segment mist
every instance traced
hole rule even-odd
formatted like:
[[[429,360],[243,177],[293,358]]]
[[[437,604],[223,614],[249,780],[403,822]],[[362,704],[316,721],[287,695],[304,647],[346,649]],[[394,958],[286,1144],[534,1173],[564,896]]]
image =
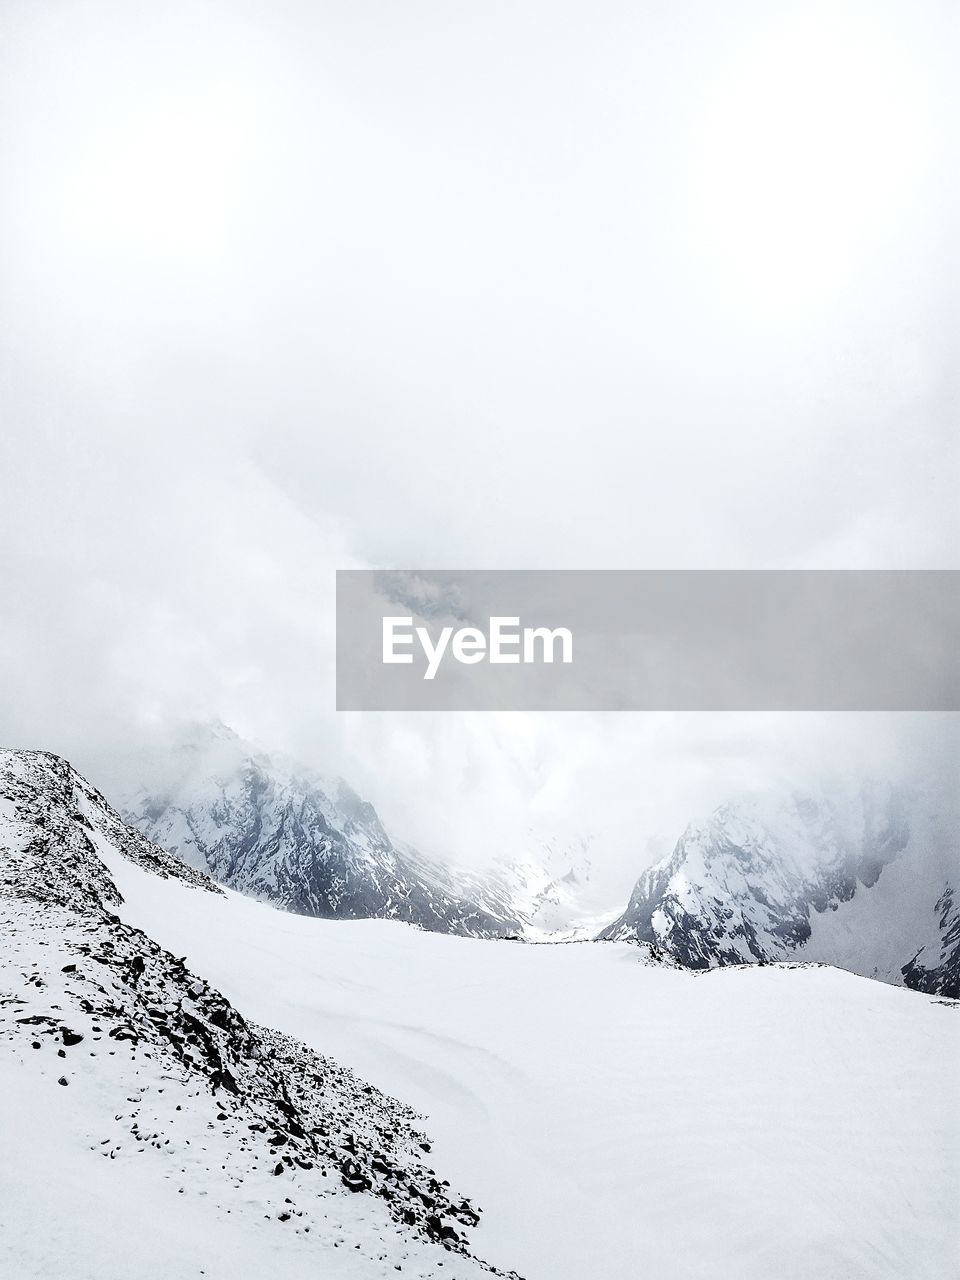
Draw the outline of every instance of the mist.
[[[398,835],[443,856],[474,863],[524,847],[532,832],[591,837],[596,859],[627,880],[689,821],[734,791],[831,772],[916,774],[955,767],[958,756],[942,716],[340,715],[333,710],[333,599],[336,568],[954,568],[960,537],[957,514],[955,178],[946,131],[957,110],[949,4],[516,5],[94,4],[6,3],[0,52],[0,324],[3,430],[0,440],[0,741],[63,752],[109,794],[138,746],[216,716],[254,742],[348,777]]]

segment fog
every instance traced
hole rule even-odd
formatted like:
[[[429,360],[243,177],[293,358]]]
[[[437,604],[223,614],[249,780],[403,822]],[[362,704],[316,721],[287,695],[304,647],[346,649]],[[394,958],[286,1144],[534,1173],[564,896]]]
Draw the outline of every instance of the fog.
[[[533,829],[590,835],[608,865],[636,867],[654,844],[731,790],[825,771],[915,771],[944,758],[942,717],[338,714],[333,710],[333,576],[336,568],[954,568],[958,543],[957,345],[956,166],[947,131],[959,108],[951,60],[956,14],[949,3],[516,4],[7,3],[0,14],[0,324],[3,426],[0,441],[0,741],[65,752],[108,792],[135,746],[190,720],[220,717],[253,741],[346,774],[399,834],[433,851],[473,861],[522,846]]]

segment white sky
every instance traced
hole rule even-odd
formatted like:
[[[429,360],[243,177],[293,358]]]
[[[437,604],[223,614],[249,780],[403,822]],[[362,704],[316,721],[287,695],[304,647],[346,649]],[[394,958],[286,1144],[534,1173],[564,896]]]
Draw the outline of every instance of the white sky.
[[[3,428],[0,440],[0,739],[67,752],[108,789],[126,744],[180,718],[218,714],[248,735],[350,776],[402,836],[471,858],[520,843],[529,824],[601,832],[611,861],[643,859],[646,840],[737,785],[820,767],[882,766],[914,751],[916,724],[803,717],[334,716],[331,637],[335,567],[956,567],[957,523],[956,226],[956,8],[949,3],[527,3],[46,3],[5,1],[0,8],[0,324]]]

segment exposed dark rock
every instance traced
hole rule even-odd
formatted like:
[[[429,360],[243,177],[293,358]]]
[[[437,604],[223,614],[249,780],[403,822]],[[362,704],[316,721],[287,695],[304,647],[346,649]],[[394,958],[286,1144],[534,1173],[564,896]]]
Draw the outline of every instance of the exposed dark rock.
[[[124,802],[125,816],[171,856],[184,857],[210,874],[216,882],[297,913],[325,918],[390,918],[434,931],[481,937],[518,936],[523,929],[506,896],[472,877],[460,876],[407,847],[392,842],[374,809],[339,779],[328,779],[249,750],[222,725],[208,730],[234,753],[230,769],[220,768],[216,777],[187,775],[178,785],[157,795],[142,793]]]
[[[429,1146],[413,1111],[287,1035],[248,1023],[227,999],[141,931],[122,922],[110,908],[120,902],[117,889],[86,832],[94,830],[151,874],[176,875],[200,889],[211,887],[201,876],[123,828],[104,802],[63,763],[42,753],[0,753],[0,797],[13,802],[17,837],[5,844],[0,831],[0,932],[29,944],[50,942],[51,969],[32,963],[3,971],[0,1028],[40,1049],[45,1035],[66,1046],[78,1045],[88,1034],[132,1062],[150,1063],[150,1074],[179,1089],[188,1110],[207,1105],[210,1129],[234,1136],[234,1152],[246,1174],[255,1166],[255,1151],[275,1160],[273,1173],[318,1178],[337,1171],[350,1191],[378,1194],[398,1226],[432,1240],[424,1205],[398,1204],[394,1189],[408,1183],[431,1184],[420,1153]],[[140,1113],[140,1094],[116,1098],[115,1122],[127,1124],[138,1154],[165,1147],[171,1138],[152,1119],[146,1127]],[[446,1191],[436,1201],[440,1213],[454,1218],[459,1201]],[[466,1241],[443,1233],[437,1242],[467,1254]],[[76,1055],[80,1071],[96,1071],[96,1055]],[[171,1122],[185,1107],[172,1099],[165,1103]],[[78,958],[67,966],[57,965],[65,945]],[[108,1143],[101,1154],[113,1160],[117,1149]],[[45,1054],[30,1059],[42,1071]],[[8,946],[0,960],[18,953]]]
[[[843,811],[828,801],[797,793],[777,798],[750,797],[719,807],[703,825],[689,827],[669,856],[640,876],[624,913],[598,935],[601,940],[631,940],[648,944],[653,952],[694,970],[745,963],[760,964],[804,958],[816,914],[837,912],[857,894],[875,892],[890,862],[904,854],[911,837],[909,797],[897,787],[867,785]],[[960,923],[949,886],[930,912],[939,916],[940,946],[937,955],[907,952],[887,976],[892,981],[900,971],[906,985],[937,994],[959,996]],[[873,976],[876,968],[868,964],[863,971]]]

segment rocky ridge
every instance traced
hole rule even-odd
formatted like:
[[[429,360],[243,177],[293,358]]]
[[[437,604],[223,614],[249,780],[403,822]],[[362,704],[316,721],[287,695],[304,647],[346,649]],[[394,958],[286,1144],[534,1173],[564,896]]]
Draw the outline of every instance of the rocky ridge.
[[[0,752],[0,1042],[50,1085],[104,1092],[106,1103],[100,1132],[87,1135],[104,1159],[159,1159],[184,1193],[212,1194],[231,1212],[255,1208],[285,1229],[317,1234],[329,1245],[337,1198],[357,1196],[371,1206],[360,1213],[373,1228],[378,1261],[401,1253],[412,1274],[430,1275],[429,1250],[440,1247],[448,1260],[444,1275],[499,1272],[474,1258],[467,1235],[481,1213],[425,1163],[431,1147],[416,1113],[291,1037],[247,1021],[222,994],[139,930],[123,923],[113,911],[121,897],[96,849],[101,840],[152,874],[177,877],[202,892],[220,892],[206,877],[127,828],[102,797],[63,761],[44,752]]]
[[[797,791],[743,796],[717,808],[704,823],[688,826],[670,855],[640,875],[625,912],[600,932],[599,939],[641,941],[691,969],[795,960],[827,963],[936,994],[960,997],[960,921],[950,880],[959,860],[955,830],[928,812],[920,798],[889,784],[869,784],[847,799]]]
[[[204,726],[171,754],[175,764],[171,780],[140,788],[120,801],[125,818],[159,847],[209,874],[217,883],[290,911],[322,918],[380,918],[400,921],[433,931],[484,938],[509,937],[524,929],[506,894],[470,876],[459,874],[389,836],[372,805],[360,798],[341,778],[328,778],[289,761],[254,750],[224,725]]]

